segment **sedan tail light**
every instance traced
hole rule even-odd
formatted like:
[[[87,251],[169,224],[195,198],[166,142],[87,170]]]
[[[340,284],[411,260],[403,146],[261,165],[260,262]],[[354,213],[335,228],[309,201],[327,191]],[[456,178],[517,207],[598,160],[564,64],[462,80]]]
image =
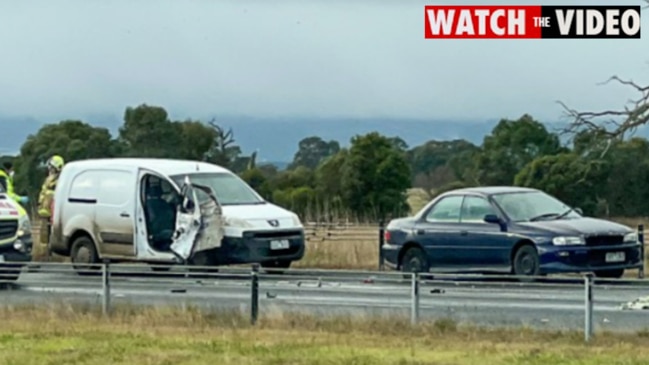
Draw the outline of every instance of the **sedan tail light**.
[[[391,236],[390,231],[386,230],[384,232],[384,242],[389,243],[389,242],[391,238]]]

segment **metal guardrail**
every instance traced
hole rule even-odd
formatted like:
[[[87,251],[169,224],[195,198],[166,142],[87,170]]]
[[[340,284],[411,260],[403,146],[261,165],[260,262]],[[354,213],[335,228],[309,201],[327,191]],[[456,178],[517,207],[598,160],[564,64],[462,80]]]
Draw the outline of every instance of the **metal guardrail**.
[[[620,279],[600,280],[588,275],[581,277],[558,276],[554,277],[519,277],[507,275],[496,275],[490,276],[466,274],[375,272],[369,271],[292,269],[281,272],[260,269],[259,265],[252,265],[250,269],[242,268],[219,267],[217,272],[211,267],[168,265],[152,265],[155,270],[145,265],[131,264],[114,264],[107,262],[74,272],[70,263],[37,263],[38,267],[27,267],[27,272],[34,272],[40,276],[36,279],[19,280],[16,286],[19,291],[21,286],[55,289],[68,293],[83,289],[100,295],[103,313],[109,316],[113,308],[113,290],[132,293],[144,290],[189,290],[201,288],[202,292],[196,291],[195,297],[208,302],[211,294],[233,290],[237,291],[236,301],[249,307],[251,324],[256,324],[259,318],[262,286],[271,283],[295,281],[295,287],[283,290],[293,293],[301,292],[303,296],[345,295],[351,303],[357,301],[362,305],[362,298],[370,296],[393,295],[395,299],[384,297],[386,301],[408,301],[411,325],[417,325],[422,320],[421,311],[422,300],[431,301],[431,294],[441,287],[452,288],[470,288],[475,291],[483,290],[495,296],[501,290],[519,290],[522,297],[537,290],[561,290],[572,293],[583,291],[584,324],[583,329],[585,341],[590,341],[593,336],[594,295],[599,289],[606,290],[613,288],[628,290],[649,290],[649,280],[639,279]],[[202,283],[210,279],[218,280],[220,284],[216,286],[200,287],[198,281]],[[5,278],[7,267],[1,267],[0,282],[8,282]],[[321,290],[327,283],[334,288],[325,292]],[[349,286],[336,288],[332,283],[343,283]],[[554,292],[548,291],[548,301]],[[265,300],[270,294],[267,290]]]

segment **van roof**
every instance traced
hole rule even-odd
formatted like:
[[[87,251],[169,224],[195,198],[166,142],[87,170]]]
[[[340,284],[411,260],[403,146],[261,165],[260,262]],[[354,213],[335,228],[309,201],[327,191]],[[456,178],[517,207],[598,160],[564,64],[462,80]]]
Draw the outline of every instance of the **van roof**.
[[[92,159],[80,160],[69,162],[65,165],[64,169],[69,170],[81,170],[91,168],[114,167],[140,167],[147,168],[168,176],[171,175],[193,173],[197,172],[232,173],[231,171],[223,167],[209,163],[199,161],[168,159],[146,158],[103,158],[101,159]]]

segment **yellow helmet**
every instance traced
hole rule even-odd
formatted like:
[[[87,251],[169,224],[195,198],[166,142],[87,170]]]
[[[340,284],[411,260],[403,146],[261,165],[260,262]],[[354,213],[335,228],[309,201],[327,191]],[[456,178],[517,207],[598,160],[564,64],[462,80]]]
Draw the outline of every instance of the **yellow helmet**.
[[[53,155],[47,162],[47,166],[54,169],[59,171],[63,168],[64,164],[64,160],[61,156],[57,155]]]

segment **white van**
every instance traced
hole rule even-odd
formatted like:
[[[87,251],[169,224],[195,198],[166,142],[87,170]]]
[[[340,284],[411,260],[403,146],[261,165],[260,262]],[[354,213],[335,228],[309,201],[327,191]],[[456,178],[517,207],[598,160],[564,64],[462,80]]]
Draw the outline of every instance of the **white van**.
[[[110,158],[76,161],[65,164],[58,181],[52,209],[52,230],[49,244],[53,253],[69,257],[77,269],[84,268],[84,264],[111,261],[138,261],[153,264],[179,263],[204,266],[253,263],[272,268],[288,268],[292,261],[300,260],[304,256],[305,243],[303,226],[296,214],[266,201],[239,177],[227,169],[204,162],[167,159],[132,158]]]

